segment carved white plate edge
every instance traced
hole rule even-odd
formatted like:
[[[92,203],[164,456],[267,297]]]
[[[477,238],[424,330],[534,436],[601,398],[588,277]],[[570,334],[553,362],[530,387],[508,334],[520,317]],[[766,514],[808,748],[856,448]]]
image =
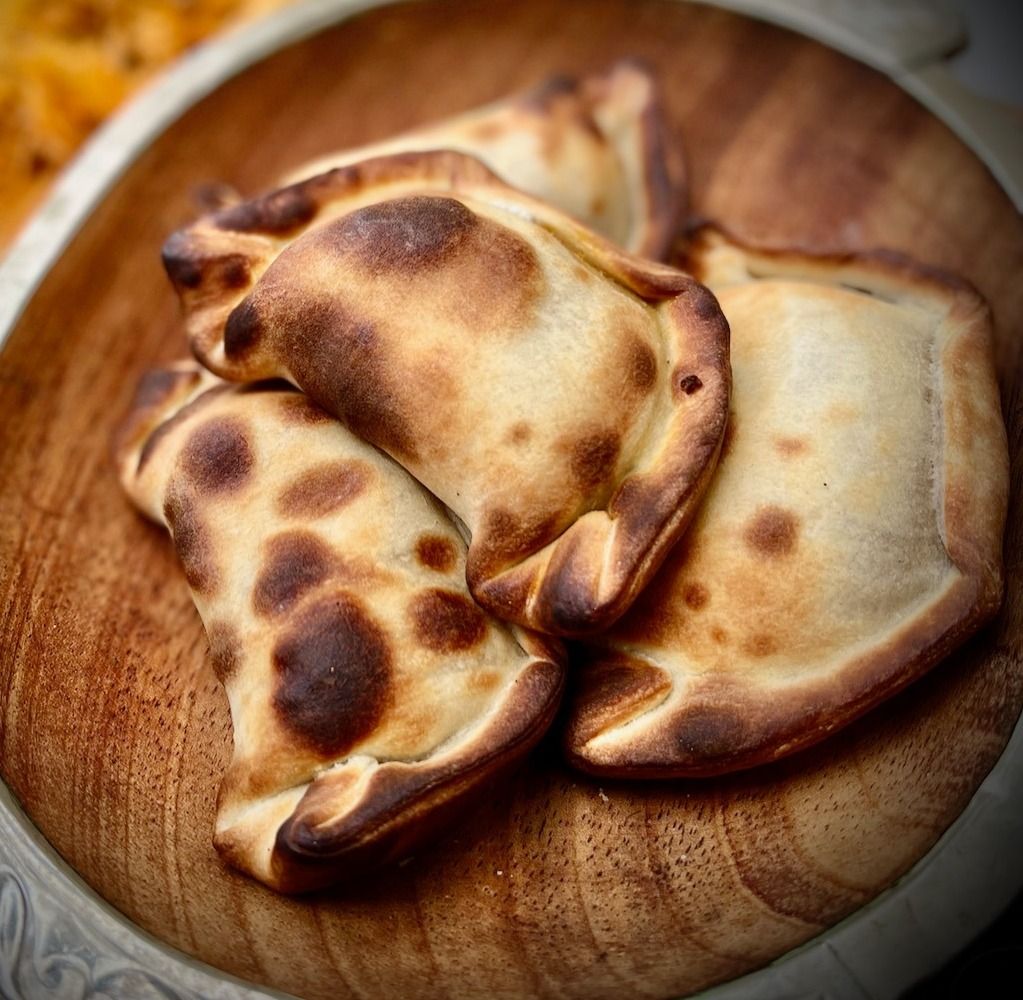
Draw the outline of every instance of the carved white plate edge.
[[[1018,724],[1006,748],[961,815],[904,878],[847,919],[767,967],[701,994],[704,1000],[746,1000],[751,997],[796,1000],[854,1000],[893,998],[966,944],[1001,912],[1023,884],[1023,809],[1023,725]],[[100,898],[55,852],[0,780],[0,994],[7,1000],[136,1000],[269,1000],[286,994],[247,985],[156,940]],[[54,186],[53,191],[0,264],[0,349],[38,286],[85,220],[125,169],[177,117],[227,79],[279,49],[366,10],[395,0],[308,0],[194,49],[98,130]],[[971,104],[950,91],[940,67],[908,66],[857,18],[844,23],[828,15],[835,0],[809,0],[790,6],[767,0],[712,0],[716,4],[808,34],[885,72],[952,128],[986,163],[1018,206],[1023,205],[1023,161],[1019,144],[1005,143],[1001,119],[971,117]]]
[[[248,985],[160,943],[105,902],[56,853],[20,807],[7,787],[0,781],[0,995],[7,1000],[245,1000],[284,998],[285,994]]]

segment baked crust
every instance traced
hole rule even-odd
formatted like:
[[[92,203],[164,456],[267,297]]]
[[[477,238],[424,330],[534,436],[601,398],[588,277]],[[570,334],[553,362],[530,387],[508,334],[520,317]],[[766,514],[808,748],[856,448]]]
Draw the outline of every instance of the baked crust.
[[[558,211],[507,186],[476,159],[448,151],[365,160],[207,217],[171,237],[163,251],[167,271],[182,297],[192,349],[209,369],[233,381],[285,376],[364,438],[391,454],[454,512],[471,538],[466,574],[474,598],[496,615],[549,634],[583,634],[603,629],[625,610],[685,527],[713,470],[724,431],[729,397],[728,327],[712,294],[685,273],[629,255]]]
[[[716,479],[686,537],[625,619],[581,653],[565,739],[572,764],[592,773],[637,777],[708,775],[764,763],[814,743],[912,682],[996,614],[1003,591],[1001,552],[1008,491],[1007,447],[993,362],[990,310],[968,283],[890,253],[828,255],[755,248],[708,226],[696,234],[688,264],[718,295],[733,327],[733,419]]]
[[[485,780],[515,763],[547,730],[561,697],[563,668],[558,644],[487,618],[468,598],[464,583],[464,542],[433,500],[397,465],[355,437],[284,382],[228,385],[188,362],[146,376],[115,450],[122,484],[141,510],[170,529],[209,639],[214,670],[229,694],[234,730],[234,756],[220,787],[214,842],[225,861],[283,892],[304,892],[358,875],[369,866],[401,857],[450,821]]]
[[[384,141],[319,157],[281,178],[282,187],[357,161],[403,152],[448,149],[476,156],[510,184],[555,206],[633,253],[653,259],[665,257],[685,215],[687,196],[685,169],[677,137],[671,134],[656,81],[650,70],[637,60],[621,60],[605,73],[576,78],[557,75],[528,91]]]

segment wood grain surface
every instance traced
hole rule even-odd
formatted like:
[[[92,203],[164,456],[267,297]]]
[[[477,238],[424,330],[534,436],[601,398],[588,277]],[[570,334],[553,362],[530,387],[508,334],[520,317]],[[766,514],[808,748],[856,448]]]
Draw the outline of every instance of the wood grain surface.
[[[105,898],[158,937],[225,970],[306,997],[670,997],[736,976],[781,955],[863,905],[919,858],[955,818],[998,757],[1023,702],[1020,575],[1021,327],[1023,320],[1023,224],[988,173],[946,128],[880,75],[793,34],[708,8],[651,0],[469,2],[376,10],[263,62],[214,93],[178,121],[122,178],[39,289],[0,358],[0,772],[53,845]],[[282,898],[222,867],[211,845],[216,787],[231,749],[227,704],[208,664],[205,638],[167,539],[131,512],[107,459],[108,437],[144,367],[181,355],[185,344],[157,252],[165,235],[190,217],[195,189],[220,179],[251,193],[313,153],[366,140],[505,94],[555,71],[595,71],[625,53],[645,57],[658,69],[688,155],[694,212],[722,219],[744,236],[822,248],[887,246],[968,275],[994,304],[1003,399],[1014,458],[1007,552],[1009,593],[999,620],[922,682],[822,746],[772,767],[725,779],[654,784],[596,783],[565,770],[552,740],[439,847],[355,887],[301,902]]]

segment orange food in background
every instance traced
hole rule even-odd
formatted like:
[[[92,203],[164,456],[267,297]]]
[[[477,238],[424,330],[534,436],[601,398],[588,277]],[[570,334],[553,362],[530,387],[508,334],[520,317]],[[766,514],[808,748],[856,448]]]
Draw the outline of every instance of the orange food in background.
[[[189,46],[218,31],[285,5],[295,0],[0,0],[0,251],[8,245],[47,190],[54,177],[94,129],[130,94]]]

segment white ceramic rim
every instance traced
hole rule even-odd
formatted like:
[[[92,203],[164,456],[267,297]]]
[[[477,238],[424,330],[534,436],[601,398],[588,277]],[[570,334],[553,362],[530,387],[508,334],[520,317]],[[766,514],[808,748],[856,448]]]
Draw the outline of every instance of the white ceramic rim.
[[[704,1000],[740,1000],[768,996],[780,1000],[809,1000],[826,994],[830,1000],[892,1000],[957,952],[1003,911],[1023,883],[1023,809],[1023,725],[1017,724],[1007,747],[966,808],[935,845],[901,880],[848,918],[767,967],[701,994]],[[286,995],[245,984],[156,940],[99,897],[56,853],[0,780],[0,995],[33,997],[156,996],[189,1000],[261,1000]],[[53,191],[0,264],[0,350],[45,275],[122,173],[173,121],[219,85],[266,56],[363,11],[396,0],[309,0],[195,48],[98,130],[54,186]],[[857,34],[802,6],[779,9],[767,0],[713,0],[717,4],[809,35],[888,74],[949,126],[981,157],[1018,207],[1023,205],[1023,159],[997,137],[985,136],[931,72],[902,67]]]

